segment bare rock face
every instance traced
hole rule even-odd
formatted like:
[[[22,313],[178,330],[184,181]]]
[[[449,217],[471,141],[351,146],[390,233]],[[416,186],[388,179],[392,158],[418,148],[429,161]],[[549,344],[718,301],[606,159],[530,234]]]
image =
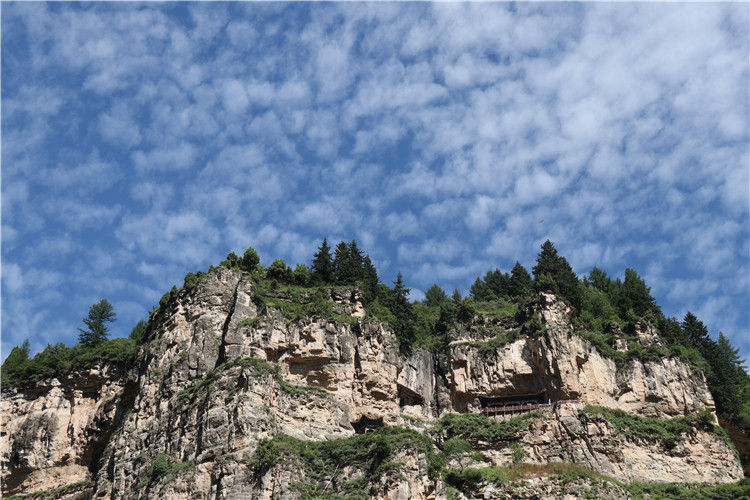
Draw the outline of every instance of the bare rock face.
[[[3,393],[0,432],[2,447],[2,491],[4,495],[50,489],[90,479],[94,498],[299,498],[295,485],[303,473],[293,464],[279,464],[259,477],[250,465],[260,442],[282,433],[303,440],[326,440],[354,435],[350,422],[368,413],[384,417],[386,425],[428,424],[448,412],[477,411],[480,396],[539,393],[544,390],[551,400],[578,399],[647,416],[678,416],[714,405],[704,379],[676,358],[634,363],[621,370],[584,339],[572,333],[566,304],[545,293],[531,307],[544,329],[498,347],[487,348],[472,341],[455,341],[441,354],[401,349],[388,325],[366,317],[358,292],[329,291],[336,313],[351,318],[347,321],[312,316],[291,322],[278,309],[259,307],[253,300],[254,284],[246,274],[221,268],[201,279],[196,287],[182,292],[153,318],[155,338],[141,348],[137,364],[130,373],[114,372],[107,367],[39,385],[32,390]],[[570,460],[588,464],[595,470],[628,480],[727,482],[736,480],[738,463],[720,440],[698,433],[673,451],[623,439],[604,423],[582,419],[573,411],[553,413],[532,427],[522,439],[529,461],[540,462]],[[403,463],[402,476],[384,478],[373,494],[379,498],[445,498],[444,487],[424,478],[425,457],[415,452],[402,452],[394,459]],[[507,463],[507,449],[485,450],[489,463]],[[341,477],[355,479],[357,471],[348,469]],[[643,342],[650,341],[648,326],[644,327]]]
[[[606,498],[610,500],[627,500],[632,498],[623,487],[603,480],[581,479],[571,482],[561,478],[539,477],[532,477],[499,486],[491,484],[481,485],[480,490],[467,497],[464,493],[458,492],[457,498],[463,500],[469,498],[524,500],[531,498],[542,500],[577,500],[583,498]]]
[[[61,380],[53,379],[47,383],[37,384],[33,389],[5,391],[0,404],[0,460],[2,464],[2,487],[3,495],[54,488],[91,479],[91,464],[97,461],[118,419],[118,402],[126,395],[127,381],[124,373],[111,370],[106,366],[75,374]]]
[[[570,403],[542,410],[542,418],[533,419],[528,430],[521,438],[526,462],[539,464],[567,462],[581,464],[594,471],[623,481],[656,482],[674,482],[674,478],[679,477],[681,482],[721,483],[739,481],[743,476],[743,471],[731,448],[724,442],[701,430],[696,430],[681,441],[668,444],[628,438],[619,432],[614,425],[599,415],[578,414],[583,405]],[[489,464],[506,466],[512,464],[512,451],[507,447],[485,451]]]

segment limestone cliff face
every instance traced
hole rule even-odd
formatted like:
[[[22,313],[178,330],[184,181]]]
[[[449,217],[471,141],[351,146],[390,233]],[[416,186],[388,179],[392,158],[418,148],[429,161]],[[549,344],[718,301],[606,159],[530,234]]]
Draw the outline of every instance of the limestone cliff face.
[[[48,489],[90,479],[94,468],[122,413],[122,407],[116,404],[129,398],[127,378],[123,372],[102,367],[75,374],[60,380],[54,379],[25,390],[4,392],[0,406],[0,462],[2,466],[2,493]]]
[[[743,475],[732,450],[726,444],[697,429],[681,441],[674,443],[650,443],[644,440],[628,439],[602,416],[579,414],[580,404],[564,404],[543,412],[545,417],[532,421],[528,432],[523,435],[521,441],[529,463],[567,462],[585,464],[593,470],[626,482],[633,481],[647,482],[656,481],[667,482],[679,477],[681,482],[695,482],[722,483],[740,480]],[[485,453],[492,465],[510,465],[512,452],[507,449],[492,449]]]
[[[4,495],[53,488],[90,479],[87,492],[98,498],[296,498],[300,493],[292,487],[304,473],[289,464],[272,468],[259,478],[248,464],[260,441],[282,433],[306,440],[324,440],[353,435],[350,421],[367,412],[384,416],[386,425],[414,426],[415,417],[428,423],[448,412],[476,411],[480,395],[518,394],[545,390],[551,399],[579,399],[648,416],[676,416],[714,405],[703,378],[675,359],[633,363],[622,371],[584,340],[572,334],[564,304],[545,294],[533,306],[546,328],[543,333],[488,350],[461,339],[469,333],[454,332],[455,341],[440,356],[416,349],[402,353],[388,325],[366,317],[357,292],[330,292],[337,313],[350,316],[350,322],[312,316],[293,323],[272,307],[262,312],[253,301],[254,285],[246,274],[218,268],[190,291],[183,291],[154,317],[155,339],[141,349],[137,366],[126,372],[103,367],[26,390],[3,392],[1,433]],[[568,460],[586,464],[595,470],[627,480],[728,482],[742,477],[739,464],[723,441],[697,433],[681,449],[664,451],[617,436],[605,423],[582,421],[576,414],[549,410],[547,418],[535,424],[523,440],[529,460],[539,462]],[[384,498],[444,498],[444,484],[423,478],[425,455],[402,452],[402,476],[383,479],[376,494]],[[505,464],[509,455],[503,450],[485,450],[488,463]],[[154,466],[161,459],[170,463],[166,480],[159,481]],[[340,477],[356,477],[357,470],[347,470]]]
[[[682,360],[670,358],[644,362],[634,359],[626,368],[618,370],[614,361],[601,355],[590,342],[573,334],[566,305],[549,294],[540,294],[540,299],[527,314],[538,312],[545,329],[544,334],[520,339],[499,348],[490,350],[457,340],[449,348],[449,369],[454,407],[456,411],[475,410],[479,403],[477,395],[527,394],[545,391],[551,400],[580,399],[588,403],[617,408],[642,416],[665,417],[693,413],[704,407],[713,407],[714,403],[702,373],[696,374]],[[648,326],[638,331],[643,343],[655,342],[653,329]]]

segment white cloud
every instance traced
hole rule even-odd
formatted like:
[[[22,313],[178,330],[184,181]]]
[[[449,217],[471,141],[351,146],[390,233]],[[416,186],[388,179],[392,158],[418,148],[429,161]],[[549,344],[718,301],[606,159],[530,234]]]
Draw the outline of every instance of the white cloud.
[[[75,191],[79,196],[106,190],[122,179],[122,175],[118,167],[110,162],[102,161],[98,150],[94,150],[84,162],[78,163],[71,159],[72,164],[62,163],[53,168],[48,169],[44,171],[40,181],[56,191]]]
[[[334,231],[341,226],[342,218],[342,212],[332,199],[328,201],[316,202],[307,204],[295,213],[295,220],[297,224],[316,230],[323,234]]]
[[[237,80],[232,80],[225,83],[223,87],[223,104],[225,109],[229,112],[235,114],[239,114],[243,113],[247,110],[249,103],[248,95],[247,94],[242,83]]]
[[[530,203],[543,200],[552,196],[556,193],[564,188],[567,180],[560,177],[554,177],[544,170],[536,168],[530,174],[520,176],[517,181],[515,187],[514,192],[517,198],[520,203]]]
[[[345,90],[349,79],[349,66],[347,50],[336,44],[327,44],[319,48],[317,55],[317,80],[320,87],[320,95],[319,97],[326,100],[339,97],[341,92]]]
[[[185,169],[193,166],[198,155],[198,150],[194,145],[183,140],[182,142],[174,146],[168,146],[158,147],[147,151],[139,150],[134,152],[131,156],[137,171],[141,173],[164,170],[168,171]]]
[[[389,238],[396,240],[405,236],[413,236],[421,232],[419,222],[415,214],[410,211],[402,213],[394,213],[388,214],[385,218],[385,228]]]
[[[119,103],[113,107],[109,113],[103,113],[99,119],[99,130],[105,140],[111,144],[126,148],[130,148],[139,144],[141,140],[141,136],[138,124],[135,122],[129,109],[124,103]]]
[[[290,15],[286,5],[226,4],[217,9],[191,4],[188,20],[157,4],[116,9],[105,3],[82,9],[15,4],[4,10],[4,68],[3,225],[16,231],[3,233],[3,261],[27,265],[19,251],[39,236],[47,242],[40,252],[63,252],[59,270],[86,268],[77,253],[78,237],[96,228],[84,258],[107,266],[121,258],[140,273],[140,287],[157,293],[166,282],[179,281],[186,271],[252,244],[263,251],[264,259],[306,260],[323,237],[358,240],[389,278],[399,269],[418,286],[468,287],[478,273],[516,261],[532,263],[540,243],[549,237],[583,273],[598,264],[617,271],[629,266],[665,282],[704,283],[716,301],[705,313],[730,318],[736,332],[748,315],[723,315],[736,294],[748,295],[736,273],[748,260],[747,53],[748,13],[738,5],[678,4],[491,4],[312,4],[303,15]],[[22,303],[15,324],[27,332],[49,318]],[[676,301],[696,298],[674,293],[664,299],[674,310]],[[93,295],[96,285],[80,283]]]
[[[24,281],[20,266],[18,264],[10,263],[6,263],[2,268],[2,281],[9,293],[16,293],[24,288]]]

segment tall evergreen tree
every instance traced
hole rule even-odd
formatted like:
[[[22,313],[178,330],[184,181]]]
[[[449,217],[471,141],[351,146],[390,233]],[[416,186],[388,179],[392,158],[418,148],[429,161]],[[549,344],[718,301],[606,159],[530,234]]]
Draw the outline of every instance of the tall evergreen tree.
[[[358,247],[356,241],[354,239],[348,244],[342,241],[336,246],[334,255],[333,268],[334,282],[341,284],[347,284],[351,285],[356,283],[364,277],[364,254]]]
[[[596,267],[594,267],[587,277],[584,277],[584,284],[595,289],[602,291],[610,297],[614,292],[615,285],[612,279],[608,276],[606,272]]]
[[[625,278],[620,288],[618,296],[620,314],[622,318],[626,318],[630,309],[638,317],[647,317],[649,314],[654,315],[654,320],[661,312],[654,299],[650,294],[650,288],[646,285],[644,280],[633,270],[628,268],[625,272]]]
[[[378,292],[379,278],[377,274],[377,271],[368,254],[363,258],[361,284],[365,300],[368,303],[374,301]]]
[[[89,312],[88,318],[82,320],[87,327],[86,331],[79,328],[79,341],[82,345],[90,347],[95,346],[106,340],[109,335],[109,330],[105,323],[115,322],[116,316],[111,305],[106,299],[102,299],[101,301],[91,306]]]
[[[490,299],[499,299],[509,294],[509,275],[500,271],[497,267],[494,271],[490,271],[485,275],[484,280],[487,286],[488,290],[491,294]]]
[[[313,279],[316,281],[324,283],[331,283],[333,280],[333,262],[330,248],[327,243],[327,239],[325,237],[322,244],[314,255],[311,267]]]
[[[526,296],[531,292],[533,284],[529,272],[517,260],[513,268],[512,268],[508,282],[508,294],[513,298],[517,298]]]
[[[147,329],[148,325],[145,320],[142,319],[134,326],[129,335],[129,339],[133,340],[139,345],[143,343],[147,340]]]
[[[7,386],[22,383],[28,380],[28,371],[30,363],[29,358],[30,347],[28,338],[19,346],[14,346],[2,366],[1,370],[2,376],[2,385]]]
[[[353,282],[354,275],[355,271],[352,266],[352,261],[350,257],[349,245],[346,242],[342,241],[337,244],[334,251],[333,270],[333,280],[338,284],[348,284]]]
[[[711,373],[708,382],[717,405],[717,410],[730,416],[738,415],[742,409],[743,403],[750,405],[750,401],[743,402],[740,397],[744,386],[750,382],[747,374],[743,368],[744,361],[739,356],[739,350],[732,347],[728,339],[720,331],[718,341],[709,343],[704,356],[711,367]]]
[[[550,276],[560,291],[560,295],[568,301],[574,308],[579,309],[582,303],[582,296],[579,286],[579,281],[565,257],[558,255],[557,251],[550,240],[546,240],[541,247],[541,251],[538,255],[537,262],[533,269],[535,280],[535,287],[545,282],[541,279],[546,273]]]
[[[410,289],[406,288],[403,282],[403,278],[401,272],[399,272],[392,291],[392,303],[390,307],[391,311],[397,320],[396,332],[400,339],[408,343],[412,343],[415,335],[413,322],[414,318],[413,308],[411,303],[408,299]]]
[[[702,356],[709,341],[711,340],[708,335],[708,330],[704,324],[692,313],[688,311],[685,316],[681,325],[684,332],[693,347],[697,348]]]
[[[691,343],[681,325],[678,319],[673,317],[671,318],[662,317],[662,318],[657,319],[657,326],[661,336],[668,345],[681,345],[686,347],[690,347]]]
[[[425,298],[423,304],[428,307],[439,307],[448,301],[448,297],[445,291],[441,287],[436,284],[434,284],[425,291]]]
[[[488,297],[488,287],[486,283],[478,276],[470,289],[470,294],[474,299],[476,301],[480,302],[489,300]]]
[[[363,274],[364,254],[362,250],[357,246],[356,240],[353,239],[348,246],[348,255],[350,263],[350,267],[352,268],[353,272],[354,281],[362,278]]]

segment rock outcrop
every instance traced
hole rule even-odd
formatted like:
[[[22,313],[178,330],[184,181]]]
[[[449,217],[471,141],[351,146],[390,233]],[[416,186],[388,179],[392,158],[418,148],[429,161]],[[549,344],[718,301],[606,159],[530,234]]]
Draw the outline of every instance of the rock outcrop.
[[[0,447],[2,451],[2,486],[4,495],[10,492],[45,490],[91,479],[104,448],[122,415],[122,406],[116,404],[134,396],[124,373],[104,366],[61,379],[54,379],[23,390],[4,393],[0,405]]]
[[[366,317],[357,292],[329,291],[338,319],[310,316],[292,322],[274,307],[263,308],[254,302],[255,285],[247,274],[221,268],[204,277],[192,290],[184,290],[152,319],[153,339],[141,348],[136,366],[127,371],[105,366],[27,388],[2,392],[2,490],[4,495],[50,489],[90,480],[94,498],[148,497],[217,499],[299,497],[294,485],[302,473],[290,465],[274,467],[259,477],[250,465],[259,443],[281,433],[305,440],[316,441],[352,436],[351,422],[364,413],[383,415],[386,425],[423,426],[447,413],[477,411],[480,396],[546,392],[551,400],[577,399],[645,416],[666,417],[684,415],[714,405],[704,379],[679,360],[634,361],[623,370],[572,331],[564,303],[544,293],[528,312],[538,316],[544,329],[490,349],[458,330],[452,333],[453,342],[439,356],[418,349],[400,350],[395,336],[385,323]],[[672,450],[627,439],[605,423],[580,418],[576,410],[561,407],[534,423],[522,440],[528,460],[536,462],[574,461],[623,480],[729,482],[740,479],[741,468],[728,446],[708,433],[696,433]],[[444,498],[445,488],[440,481],[423,480],[425,454],[403,452],[394,459],[403,463],[400,476],[387,479],[375,487],[380,498]],[[504,448],[483,450],[488,464],[507,465],[509,456]],[[506,317],[494,326],[502,330],[522,327]],[[654,341],[644,328],[644,342]],[[356,478],[356,469],[344,472]]]
[[[705,407],[713,408],[714,402],[702,373],[695,374],[681,359],[665,358],[648,361],[633,360],[627,367],[618,370],[615,361],[600,354],[590,342],[574,334],[568,317],[569,309],[552,295],[543,293],[527,315],[538,313],[545,328],[545,333],[518,339],[495,349],[455,340],[449,348],[449,377],[452,393],[453,411],[473,411],[478,407],[478,395],[531,394],[546,391],[547,397],[553,400],[581,399],[589,403],[616,408],[644,416],[665,417],[694,413]],[[644,334],[644,343],[652,340]]]

